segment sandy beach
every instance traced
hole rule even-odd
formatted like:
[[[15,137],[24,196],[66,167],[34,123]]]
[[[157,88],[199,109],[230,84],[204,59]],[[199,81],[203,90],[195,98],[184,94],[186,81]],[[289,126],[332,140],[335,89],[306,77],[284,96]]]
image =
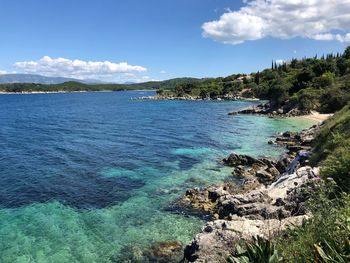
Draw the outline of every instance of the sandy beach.
[[[302,117],[307,119],[316,121],[320,122],[325,120],[334,115],[332,114],[323,114],[316,111],[311,111],[311,113],[310,114],[301,116]]]

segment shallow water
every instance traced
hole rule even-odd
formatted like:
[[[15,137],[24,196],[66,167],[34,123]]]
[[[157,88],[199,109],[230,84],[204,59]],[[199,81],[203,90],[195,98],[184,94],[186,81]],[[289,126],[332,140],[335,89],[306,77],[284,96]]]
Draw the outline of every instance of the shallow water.
[[[0,262],[120,262],[129,256],[130,252],[140,251],[159,241],[178,240],[185,244],[199,231],[204,222],[199,218],[171,213],[165,209],[170,202],[182,194],[186,188],[205,185],[221,181],[230,176],[231,169],[220,165],[219,161],[232,151],[259,156],[278,156],[284,149],[266,143],[272,136],[286,130],[298,130],[310,126],[311,121],[302,119],[275,119],[253,116],[227,116],[228,111],[240,109],[259,102],[158,101],[131,101],[130,97],[149,95],[153,92],[108,92],[100,93],[43,94],[23,95],[0,95]]]

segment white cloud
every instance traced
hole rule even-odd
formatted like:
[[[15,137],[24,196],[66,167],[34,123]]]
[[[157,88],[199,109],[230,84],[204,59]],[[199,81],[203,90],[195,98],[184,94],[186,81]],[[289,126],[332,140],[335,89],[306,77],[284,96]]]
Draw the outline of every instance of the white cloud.
[[[334,40],[342,42],[350,42],[350,24],[350,0],[251,0],[243,2],[246,5],[237,11],[228,11],[221,16],[218,20],[207,22],[202,25],[203,32],[203,36],[228,44],[238,44],[248,40],[255,40],[270,37],[285,39],[297,37],[309,38],[317,40]],[[343,34],[334,34],[333,31],[346,32]]]
[[[141,66],[129,65],[127,62],[115,63],[108,61],[85,61],[76,59],[72,60],[64,58],[52,58],[48,56],[45,56],[40,59],[36,61],[28,61],[16,62],[14,65],[15,68],[25,73],[40,74],[48,76],[59,76],[77,78],[82,79],[87,78],[92,79],[90,78],[102,79],[119,78],[128,73],[136,73],[145,72],[147,69]]]
[[[278,59],[275,61],[277,65],[281,65],[286,61],[282,59]]]
[[[164,70],[162,70],[158,73],[163,74],[165,74],[168,73]]]
[[[9,73],[8,72],[4,70],[0,70],[0,75],[5,74]]]

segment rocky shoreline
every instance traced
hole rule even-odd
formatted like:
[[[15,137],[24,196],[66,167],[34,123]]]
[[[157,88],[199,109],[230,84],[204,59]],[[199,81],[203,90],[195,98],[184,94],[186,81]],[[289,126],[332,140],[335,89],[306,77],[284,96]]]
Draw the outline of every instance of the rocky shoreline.
[[[249,98],[238,96],[229,95],[214,97],[216,98],[211,98],[209,97],[203,98],[199,96],[192,96],[188,95],[184,96],[164,96],[157,95],[153,96],[145,96],[141,97],[131,98],[131,100],[167,100],[165,101],[172,100],[177,100],[196,101],[212,101],[210,100],[217,101],[231,101],[244,100],[255,101],[260,99],[254,98]]]
[[[241,110],[237,111],[229,112],[228,115],[246,114],[257,115],[265,115],[273,117],[292,117],[306,115],[310,113],[309,111],[304,111],[299,109],[293,105],[291,105],[287,104],[282,107],[272,107],[269,102],[265,104],[261,104]]]
[[[310,193],[318,188],[319,168],[309,166],[309,158],[312,153],[311,145],[318,133],[322,124],[318,124],[299,132],[285,132],[269,142],[287,148],[287,152],[277,160],[268,158],[257,158],[247,155],[232,153],[222,160],[223,164],[232,168],[232,178],[220,184],[202,188],[188,189],[184,195],[169,205],[166,210],[186,216],[190,215],[200,217],[207,221],[200,232],[195,236],[191,242],[183,247],[182,243],[177,240],[155,243],[146,251],[142,251],[136,247],[125,247],[125,253],[131,262],[219,262],[227,262],[227,257],[236,253],[235,246],[258,236],[267,239],[271,239],[286,229],[301,224],[313,215],[305,208],[305,202],[310,198]]]
[[[319,131],[321,125],[315,125],[310,128],[299,132],[286,132],[269,143],[287,146],[288,152],[278,160],[263,158],[256,158],[246,155],[232,154],[223,160],[224,164],[233,168],[233,175],[242,179],[240,185],[229,182],[201,189],[197,188],[187,190],[185,195],[176,201],[173,205],[179,207],[201,211],[211,219],[185,248],[183,262],[226,262],[227,257],[234,252],[234,245],[244,240],[249,240],[256,236],[271,238],[290,226],[299,225],[311,216],[305,208],[304,203],[308,199],[310,190],[318,186],[314,183],[318,178],[319,168],[310,167],[308,161],[311,151],[311,144]]]

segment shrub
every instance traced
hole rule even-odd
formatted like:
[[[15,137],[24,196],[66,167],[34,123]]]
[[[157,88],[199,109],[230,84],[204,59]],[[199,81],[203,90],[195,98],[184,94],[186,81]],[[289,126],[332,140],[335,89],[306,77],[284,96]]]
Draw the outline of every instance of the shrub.
[[[320,98],[320,102],[322,106],[321,111],[325,113],[329,113],[337,111],[344,107],[350,100],[350,90],[349,86],[344,86],[340,87],[336,87],[330,88],[325,91]]]
[[[341,110],[342,111],[337,112],[334,116],[327,120],[321,129],[319,134],[316,139],[314,143],[314,152],[312,157],[312,161],[313,165],[319,165],[320,162],[326,159],[327,156],[334,151],[338,147],[342,147],[346,141],[350,141],[350,103]]]
[[[317,191],[312,196],[307,205],[313,214],[313,217],[300,226],[287,230],[284,234],[280,236],[277,242],[277,248],[280,252],[285,262],[319,262],[319,256],[320,248],[329,256],[333,258],[337,256],[335,251],[340,250],[334,247],[340,246],[342,251],[346,251],[345,245],[349,237],[350,232],[348,220],[350,216],[350,201],[348,197],[344,195],[344,199],[340,196],[335,196],[339,191],[332,182],[325,183],[322,180]]]
[[[321,93],[320,90],[319,90],[312,88],[307,88],[302,90],[297,93],[299,105],[299,108],[302,110],[310,111],[311,110],[318,110],[320,106],[320,101],[319,103]]]
[[[341,188],[345,191],[350,192],[350,145],[346,145],[341,147],[336,148],[333,152],[329,154],[322,164],[321,175],[326,178],[326,177],[330,177],[334,179]],[[343,142],[347,144],[347,141]]]
[[[268,263],[277,263],[283,261],[278,255],[277,251],[273,242],[258,236],[257,238],[254,237],[252,243],[246,243],[245,249],[238,247],[236,255],[229,256],[227,260],[230,263],[247,263],[251,262]]]

